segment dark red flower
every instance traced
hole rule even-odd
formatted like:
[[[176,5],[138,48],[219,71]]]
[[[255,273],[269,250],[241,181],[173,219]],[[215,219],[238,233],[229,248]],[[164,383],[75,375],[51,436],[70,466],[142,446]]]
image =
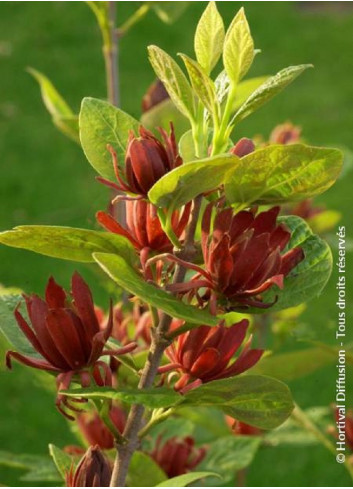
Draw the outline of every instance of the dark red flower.
[[[200,385],[214,380],[236,376],[247,370],[256,364],[263,354],[263,350],[251,349],[251,336],[236,360],[232,362],[236,353],[240,348],[245,338],[249,323],[246,319],[227,327],[222,323],[216,327],[211,327],[204,325],[198,327],[178,336],[175,342],[166,350],[166,354],[172,364],[160,367],[159,372],[164,373],[171,370],[178,370],[182,375],[175,385],[175,389],[184,392]]]
[[[178,153],[173,126],[171,124],[171,131],[169,135],[164,129],[159,129],[163,140],[164,144],[149,131],[141,126],[139,130],[140,137],[136,137],[131,131],[126,153],[124,170],[123,175],[119,167],[116,154],[113,148],[109,146],[108,148],[112,155],[114,168],[118,184],[98,177],[99,181],[117,190],[138,195],[145,198],[152,186],[164,175],[182,164],[182,160]]]
[[[186,437],[182,439],[175,437],[171,438],[164,443],[163,444],[160,436],[157,440],[155,448],[150,454],[157,464],[162,468],[169,478],[172,478],[187,473],[196,467],[203,459],[206,453],[206,449],[202,447],[199,448],[195,447],[194,439],[190,437]]]
[[[271,133],[269,139],[270,143],[275,144],[291,144],[300,142],[301,134],[301,127],[295,126],[290,122],[286,122],[275,127]]]
[[[97,446],[103,450],[108,450],[114,448],[114,437],[110,430],[109,430],[96,411],[92,412],[85,412],[78,415],[76,419],[79,429],[88,444],[92,446]],[[119,406],[113,406],[110,410],[109,415],[112,422],[119,432],[122,433],[124,429],[126,421],[126,414]]]
[[[80,461],[75,470],[73,468],[66,476],[66,483],[67,487],[110,487],[111,471],[111,467],[109,462],[98,446],[94,447],[90,447]]]
[[[163,230],[157,212],[156,207],[144,200],[134,200],[126,202],[127,228],[122,227],[111,215],[99,210],[96,217],[99,223],[109,231],[126,237],[133,245],[138,250],[149,249],[154,251],[163,252],[172,251],[173,245]],[[172,216],[172,227],[177,238],[181,237],[188,223],[190,212],[190,203],[184,207],[184,211],[180,215],[179,211],[175,211]]]
[[[157,78],[149,87],[142,100],[142,111],[143,113],[148,111],[163,101],[169,99],[169,95],[164,86],[162,82]]]
[[[229,416],[226,416],[226,421],[229,426],[232,430],[235,435],[254,436],[259,436],[263,434],[263,430],[262,430],[258,428],[247,424]]]
[[[202,226],[202,249],[207,272],[210,278],[211,288],[225,298],[230,306],[237,304],[264,306],[258,295],[275,285],[283,288],[283,278],[305,257],[300,247],[295,248],[282,255],[281,254],[290,239],[291,234],[284,224],[277,224],[277,218],[280,208],[274,207],[257,215],[255,211],[242,211],[234,215],[232,209],[225,209],[218,212],[214,220],[213,231],[210,236],[211,206],[209,206],[204,215]]]
[[[10,369],[12,358],[28,366],[58,374],[57,379],[58,389],[68,389],[73,376],[77,378],[83,387],[89,386],[92,378],[100,386],[111,384],[111,372],[107,364],[99,359],[102,355],[117,355],[131,351],[137,346],[133,343],[119,350],[104,350],[105,346],[112,330],[112,313],[105,329],[101,331],[96,315],[90,290],[79,274],[75,273],[72,278],[72,292],[73,300],[71,301],[62,287],[57,284],[54,279],[50,277],[46,290],[45,301],[36,295],[24,296],[32,328],[24,318],[17,307],[15,311],[15,317],[20,328],[34,348],[43,358],[35,358],[13,351],[8,351],[6,355],[6,364]],[[64,396],[59,395],[57,399],[57,405],[60,411],[67,416],[61,405],[62,403],[71,409],[75,409]]]
[[[242,211],[234,214],[231,208],[222,209],[218,211],[213,222],[213,230],[211,230],[213,203],[209,203],[205,211],[202,222],[202,238],[201,243],[205,268],[192,266],[198,273],[187,283],[168,286],[169,290],[180,293],[196,291],[201,288],[206,287],[209,291],[204,297],[208,299],[210,294],[214,304],[216,297],[221,306],[227,310],[235,308],[253,306],[261,308],[269,307],[274,303],[264,304],[260,294],[264,292],[274,285],[283,288],[283,280],[304,257],[303,248],[297,247],[283,253],[284,249],[290,240],[291,233],[283,223],[277,225],[277,218],[280,208],[277,206],[256,215],[256,209]]]

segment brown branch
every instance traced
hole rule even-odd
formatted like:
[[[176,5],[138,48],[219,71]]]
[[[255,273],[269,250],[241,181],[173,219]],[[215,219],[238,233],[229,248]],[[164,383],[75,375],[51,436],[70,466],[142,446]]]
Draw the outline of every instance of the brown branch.
[[[135,404],[131,408],[123,435],[128,442],[122,445],[117,444],[117,453],[114,465],[110,487],[124,487],[127,474],[131,458],[133,454],[139,447],[139,438],[138,434],[141,428],[145,407],[140,404]],[[159,323],[152,337],[152,342],[147,360],[142,372],[138,387],[140,389],[152,387],[165,350],[170,343],[166,336],[173,318],[163,312]],[[194,238],[201,206],[202,196],[195,197],[190,223],[187,230],[183,249],[177,252],[178,256],[184,260],[189,261],[193,261],[195,253]],[[184,281],[186,270],[183,266],[177,264],[174,272],[173,283],[179,283]]]
[[[120,102],[118,64],[118,37],[116,34],[116,1],[108,1],[109,31],[106,35],[106,39],[104,43],[103,50],[106,71],[107,91],[108,99],[114,106],[119,106]]]

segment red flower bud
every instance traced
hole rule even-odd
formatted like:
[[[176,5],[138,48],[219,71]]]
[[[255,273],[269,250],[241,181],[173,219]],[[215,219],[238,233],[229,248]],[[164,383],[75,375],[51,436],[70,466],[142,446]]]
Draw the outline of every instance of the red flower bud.
[[[133,245],[139,251],[145,248],[160,252],[167,252],[172,250],[173,246],[168,237],[162,229],[157,212],[156,207],[144,200],[132,200],[126,202],[127,227],[123,228],[112,216],[100,210],[96,216],[99,223],[109,231],[126,237]],[[179,239],[186,228],[190,214],[190,203],[184,207],[184,210],[180,216],[179,211],[175,211],[172,216],[172,225],[174,232]]]
[[[169,95],[164,86],[162,82],[157,78],[149,87],[142,100],[142,111],[143,113],[148,111],[163,101],[169,98]]]
[[[114,437],[103,421],[101,419],[96,411],[92,412],[85,412],[78,415],[76,419],[79,429],[88,444],[92,446],[97,446],[103,450],[108,450],[114,448]],[[119,406],[113,406],[109,413],[110,419],[121,434],[124,430],[126,419],[125,413]]]
[[[232,154],[236,155],[241,158],[241,157],[245,156],[250,153],[251,153],[255,150],[255,146],[252,140],[247,138],[242,138],[231,148],[229,152]]]
[[[80,461],[75,471],[71,470],[66,477],[66,481],[67,487],[109,487],[111,476],[111,468],[109,462],[98,446],[94,447],[90,447]]]
[[[186,473],[195,468],[203,459],[206,453],[206,449],[202,447],[198,448],[195,445],[193,438],[187,437],[183,439],[179,439],[175,437],[169,439],[163,445],[162,443],[161,436],[157,440],[155,448],[150,454],[157,464],[162,468],[169,478],[172,478]]]
[[[165,129],[159,129],[163,139],[164,144],[149,131],[142,127],[139,129],[140,137],[136,137],[131,131],[125,158],[125,163],[123,176],[119,168],[116,154],[112,147],[107,147],[112,155],[115,173],[119,184],[113,183],[98,176],[99,181],[117,190],[134,194],[144,197],[146,197],[152,186],[164,175],[182,164],[182,160],[178,153],[173,126],[171,124],[171,131],[169,137]]]
[[[295,126],[290,122],[286,122],[275,127],[271,133],[269,139],[270,143],[275,144],[281,144],[285,145],[288,144],[292,144],[300,142],[301,134],[301,127]]]
[[[237,359],[232,362],[234,356],[241,346],[245,338],[249,323],[246,319],[234,324],[230,327],[226,327],[221,323],[218,327],[201,326],[178,336],[177,340],[165,352],[171,363],[158,369],[161,373],[176,369],[182,374],[174,387],[184,393],[192,388],[214,380],[236,376],[247,370],[256,364],[263,354],[263,350],[251,349],[251,337],[246,343]]]

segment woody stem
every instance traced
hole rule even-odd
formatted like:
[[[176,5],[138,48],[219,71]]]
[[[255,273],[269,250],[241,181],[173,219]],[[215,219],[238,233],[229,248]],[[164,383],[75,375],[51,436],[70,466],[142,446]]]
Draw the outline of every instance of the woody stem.
[[[131,458],[133,454],[137,449],[139,445],[139,432],[141,428],[145,407],[141,404],[135,404],[131,408],[123,435],[127,442],[121,445],[117,444],[117,452],[110,485],[112,487],[124,487],[127,474]],[[144,366],[139,383],[138,388],[143,389],[151,387],[153,384],[165,350],[170,342],[166,336],[173,318],[167,314],[163,313],[153,336],[147,360]],[[202,197],[201,195],[195,198],[190,222],[187,229],[184,245],[182,249],[178,251],[178,255],[184,260],[189,261],[193,261],[195,252],[194,245],[194,238],[201,206]],[[186,268],[179,264],[177,264],[174,272],[173,283],[179,283],[184,281],[186,272]]]

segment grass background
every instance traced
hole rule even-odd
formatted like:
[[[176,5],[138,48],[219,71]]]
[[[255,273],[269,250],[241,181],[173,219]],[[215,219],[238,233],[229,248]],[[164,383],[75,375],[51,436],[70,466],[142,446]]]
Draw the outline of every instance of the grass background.
[[[105,97],[104,67],[101,54],[100,35],[92,15],[84,2],[1,2],[0,7],[0,169],[0,229],[8,229],[20,224],[50,224],[85,227],[96,227],[94,216],[96,210],[105,207],[108,197],[106,189],[95,183],[94,172],[85,159],[81,149],[56,131],[43,107],[36,84],[24,70],[29,65],[48,75],[77,112],[83,96]],[[228,23],[241,4],[245,6],[257,48],[262,48],[249,75],[271,74],[290,64],[313,63],[316,68],[307,72],[284,93],[241,125],[238,135],[268,134],[275,125],[288,119],[303,127],[305,138],[313,144],[352,147],[353,49],[353,23],[352,2],[319,2],[314,10],[299,2],[219,2],[219,9]],[[53,441],[60,447],[74,441],[65,421],[53,408],[53,397],[41,389],[38,381],[31,371],[16,365],[13,372],[0,371],[0,449],[18,453],[46,453],[48,443]],[[140,116],[140,102],[145,89],[154,78],[146,56],[146,45],[157,44],[174,55],[180,50],[192,56],[192,41],[195,25],[204,7],[205,2],[191,2],[191,6],[173,26],[164,25],[151,13],[121,41],[120,52],[122,108],[136,117]],[[248,485],[267,486],[349,486],[350,482],[344,470],[323,447],[265,449],[259,453],[248,475]],[[93,268],[55,260],[19,250],[0,247],[1,283],[6,286],[16,286],[28,291],[42,292],[49,275],[54,274],[58,281],[67,287],[73,270],[78,269],[92,284],[99,303],[107,303]],[[331,404],[335,394],[335,366],[330,366],[290,385],[295,399],[304,407]],[[303,318],[320,339],[334,344],[335,318],[335,272],[326,290],[319,298],[312,301]],[[352,175],[348,173],[337,185],[318,200],[343,213],[342,225],[351,223],[352,198],[351,183]],[[0,468],[0,483],[6,485],[28,485],[18,480],[21,472]],[[133,2],[119,2],[118,15],[122,21],[134,10]],[[347,292],[352,297],[352,277],[348,277]],[[289,349],[295,345],[290,342],[285,347]],[[352,321],[352,309],[348,319]],[[350,248],[348,263],[352,256]]]

